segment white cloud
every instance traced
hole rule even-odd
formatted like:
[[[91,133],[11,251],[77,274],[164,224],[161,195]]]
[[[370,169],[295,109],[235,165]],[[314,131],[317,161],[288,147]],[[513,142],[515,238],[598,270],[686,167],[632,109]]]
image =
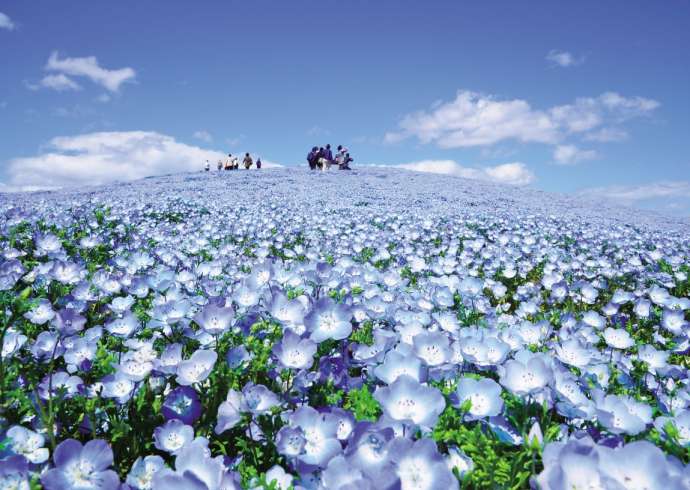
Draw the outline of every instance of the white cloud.
[[[208,132],[204,130],[201,130],[194,132],[193,137],[200,140],[205,142],[210,143],[213,139],[212,135]]]
[[[526,185],[534,181],[535,177],[525,164],[519,162],[507,163],[491,167],[476,168],[463,166],[452,160],[426,160],[422,161],[393,165],[393,166],[415,171],[458,176],[464,178],[494,182],[513,185]]]
[[[132,68],[128,67],[115,70],[110,70],[100,67],[95,56],[76,58],[66,58],[60,59],[59,55],[56,51],[51,54],[47,63],[45,69],[49,71],[56,71],[65,74],[75,76],[83,76],[88,78],[95,83],[102,86],[111,92],[117,92],[121,84],[134,78],[137,74]]]
[[[500,100],[493,96],[461,90],[452,102],[436,102],[429,111],[420,111],[404,116],[399,123],[399,131],[386,133],[384,142],[395,143],[414,136],[424,144],[432,143],[442,148],[485,146],[508,140],[515,140],[526,143],[558,144],[569,135],[592,131],[606,123],[621,123],[630,118],[647,115],[660,105],[657,101],[640,97],[625,97],[613,92],[608,92],[596,97],[577,98],[574,103],[539,110],[532,108],[528,102],[522,99]]]
[[[588,197],[603,198],[613,200],[624,204],[631,205],[643,201],[658,199],[670,200],[671,199],[690,199],[690,182],[686,181],[662,181],[645,184],[637,185],[616,185],[592,188],[581,190],[580,194]],[[674,203],[676,207],[680,204]],[[668,201],[667,204],[673,204]]]
[[[28,87],[33,90],[36,90],[41,87],[48,88],[58,91],[66,91],[70,90],[77,91],[83,88],[73,80],[62,73],[55,75],[47,75],[36,85],[28,84]]]
[[[584,63],[584,57],[576,58],[572,53],[565,51],[556,50],[552,50],[546,55],[546,60],[550,62],[554,65],[562,67],[568,67],[578,65]]]
[[[213,161],[223,157],[222,153],[180,143],[173,138],[156,132],[131,131],[129,132],[100,132],[68,137],[58,137],[51,140],[48,151],[35,157],[17,158],[10,161],[6,173],[9,178],[7,185],[16,188],[31,186],[45,188],[98,184],[119,180],[120,181],[132,180],[148,176],[177,172],[201,170],[206,159]]]
[[[9,16],[1,12],[0,13],[0,29],[13,30],[14,30],[15,26],[15,25]]]
[[[101,103],[107,103],[111,100],[111,96],[109,94],[103,93],[96,98],[97,101]]]
[[[557,164],[566,165],[570,165],[582,161],[594,159],[598,156],[595,150],[583,150],[574,145],[559,145],[554,149],[553,158]]]

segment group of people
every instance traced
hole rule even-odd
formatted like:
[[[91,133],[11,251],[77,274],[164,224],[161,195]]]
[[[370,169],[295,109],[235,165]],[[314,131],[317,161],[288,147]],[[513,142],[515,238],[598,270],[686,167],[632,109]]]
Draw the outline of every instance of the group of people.
[[[347,149],[340,144],[337,148],[337,152],[334,159],[330,144],[328,144],[324,147],[313,147],[307,156],[307,161],[311,170],[329,170],[333,165],[337,165],[339,170],[351,170],[349,163],[353,161]]]
[[[217,170],[238,170],[240,163],[238,157],[229,153],[225,160],[221,159],[217,160]],[[254,165],[254,161],[249,153],[245,153],[243,161],[244,168],[248,170]],[[256,162],[256,169],[262,169],[262,163],[259,157]],[[205,171],[210,171],[211,165],[208,159],[206,160],[205,167]]]

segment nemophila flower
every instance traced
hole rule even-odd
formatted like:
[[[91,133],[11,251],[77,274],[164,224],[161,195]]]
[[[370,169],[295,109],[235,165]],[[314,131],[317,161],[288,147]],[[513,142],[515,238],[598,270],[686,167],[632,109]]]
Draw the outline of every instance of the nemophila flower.
[[[56,448],[53,457],[55,467],[42,474],[40,483],[48,490],[64,490],[69,489],[73,490],[92,489],[114,490],[119,487],[120,481],[116,472],[109,469],[113,462],[113,454],[112,450],[106,441],[97,439],[89,441],[83,446],[78,440],[68,439],[59,444]]]
[[[580,341],[575,338],[572,338],[555,345],[554,350],[557,358],[565,364],[579,368],[582,368],[588,365],[592,358],[593,354],[592,350],[584,346]]]
[[[207,304],[201,312],[197,313],[194,317],[195,322],[208,333],[212,335],[220,335],[229,329],[234,316],[234,312],[232,308],[221,307],[213,304]]]
[[[102,386],[101,396],[108,398],[113,398],[120,404],[127,403],[134,394],[135,384],[130,378],[119,372],[116,372],[115,374],[104,377],[101,382]]]
[[[464,358],[468,361],[480,367],[494,366],[503,362],[511,350],[508,344],[492,336],[485,336],[483,337],[470,337],[461,343],[461,351]]]
[[[182,345],[178,343],[168,345],[158,359],[154,361],[154,366],[157,371],[164,373],[171,374],[176,372],[178,366],[182,360]]]
[[[366,489],[371,488],[370,482],[366,481],[364,475],[357,467],[352,465],[344,456],[338,455],[329,461],[327,466],[321,474],[321,481],[323,488],[336,489],[346,489],[351,488]]]
[[[269,413],[273,407],[279,405],[280,401],[277,395],[263,385],[257,385],[249,381],[242,389],[242,396],[241,409],[244,411],[248,411],[255,415],[259,415]]]
[[[45,234],[38,234],[34,237],[35,255],[39,257],[58,253],[62,251],[62,244],[59,238],[49,232]]]
[[[180,449],[175,458],[175,470],[164,468],[155,473],[152,486],[153,490],[165,490],[174,488],[195,490],[208,489],[206,490],[225,488],[224,485],[231,489],[238,488],[233,486],[234,475],[225,468],[222,456],[213,458],[208,447],[208,441],[203,438],[197,438]]]
[[[16,424],[7,431],[6,435],[9,440],[9,446],[12,452],[18,455],[24,456],[28,461],[34,464],[39,464],[45,462],[49,456],[49,450],[44,447],[45,440],[43,435],[25,428]]]
[[[54,359],[60,356],[64,352],[64,348],[60,344],[58,334],[50,331],[42,331],[37,337],[34,343],[31,347],[31,352],[36,359],[42,361]]]
[[[605,329],[603,334],[606,344],[613,348],[620,349],[628,349],[634,345],[634,341],[630,335],[626,330],[622,329],[615,329],[610,327]]]
[[[304,450],[306,443],[305,435],[302,429],[298,427],[283,426],[277,433],[275,442],[277,451],[284,456],[294,458],[301,454]]]
[[[73,335],[81,331],[84,327],[86,323],[86,318],[80,315],[77,310],[70,308],[63,308],[56,313],[51,322],[51,323],[60,333],[63,336]]]
[[[282,367],[292,369],[307,369],[312,366],[317,347],[316,343],[310,339],[303,339],[287,328],[280,342],[276,343],[273,349],[273,353]]]
[[[559,401],[557,402],[556,407],[558,412],[567,417],[574,418],[591,418],[594,414],[594,404],[585,394],[577,379],[567,372],[555,372],[554,392]]]
[[[260,298],[260,293],[258,289],[253,288],[246,284],[242,284],[233,292],[232,297],[233,300],[240,308],[245,309],[250,308],[258,303]]]
[[[41,325],[51,320],[55,317],[55,312],[50,301],[45,299],[40,299],[36,306],[31,309],[31,310],[24,314],[24,317],[32,323],[37,325]]]
[[[465,454],[462,450],[456,446],[452,446],[448,448],[448,454],[446,458],[446,464],[451,472],[455,471],[460,478],[472,471],[474,467],[474,463],[470,457]]]
[[[397,336],[394,332],[375,327],[373,331],[373,343],[370,345],[355,343],[351,343],[352,353],[352,357],[357,361],[367,364],[381,361],[392,346],[397,340]],[[360,329],[364,327],[360,326]]]
[[[394,430],[388,427],[382,427],[370,422],[358,422],[345,449],[345,456],[352,464],[360,469],[372,482],[378,488],[387,488],[396,481],[392,470],[391,461],[389,451],[389,443],[394,437]]]
[[[11,490],[30,490],[29,475],[29,463],[23,456],[15,455],[0,460],[0,488]]]
[[[139,322],[135,315],[131,312],[127,312],[121,317],[116,318],[105,324],[105,329],[113,335],[120,337],[130,337],[140,326]]]
[[[50,274],[55,280],[63,284],[73,285],[79,282],[86,273],[87,272],[74,262],[56,260],[53,264]]]
[[[670,298],[669,292],[665,289],[658,286],[653,286],[648,293],[649,299],[656,305],[661,306],[665,306],[667,302]]]
[[[493,417],[489,417],[486,423],[498,439],[503,443],[515,446],[523,445],[523,438],[512,424],[503,416],[495,416]]]
[[[304,323],[310,333],[311,339],[318,343],[322,342],[328,339],[341,340],[348,337],[352,331],[351,318],[351,311],[347,306],[335,302],[329,298],[322,298],[314,305],[312,309],[304,318]]]
[[[635,304],[633,311],[635,315],[639,317],[644,319],[650,317],[651,305],[651,301],[644,299],[638,299]]]
[[[27,336],[15,331],[8,329],[5,333],[3,339],[2,350],[0,353],[3,360],[7,359],[13,355],[25,344],[28,339]]]
[[[685,319],[685,312],[680,309],[673,310],[666,308],[663,310],[662,323],[663,328],[676,335],[681,335],[685,331],[687,331],[689,324]]]
[[[71,398],[80,393],[83,388],[83,381],[79,376],[71,375],[63,371],[59,371],[45,376],[39,385],[39,396],[46,401],[51,395],[54,399],[63,396],[66,398]]]
[[[657,429],[664,437],[669,438],[675,441],[683,447],[690,447],[690,409],[684,408],[686,409],[681,410],[672,417],[670,416],[665,416],[657,417],[654,422],[654,425]]]
[[[432,428],[437,423],[438,417],[445,407],[445,400],[439,389],[421,384],[412,377],[401,375],[389,386],[377,388],[373,396],[380,404],[385,414],[397,421],[409,421],[424,428]]]
[[[444,364],[450,357],[449,339],[445,334],[439,331],[433,332],[427,331],[414,336],[413,343],[415,354],[425,362],[429,366],[438,366]]]
[[[178,365],[176,382],[183,386],[188,386],[192,384],[204,381],[208,377],[212,370],[217,359],[217,352],[210,350],[196,350],[188,360],[181,361]]]
[[[592,327],[596,329],[602,329],[606,323],[606,319],[596,312],[591,310],[584,313],[582,319],[583,323]]]
[[[225,401],[220,404],[218,408],[217,421],[214,431],[217,435],[236,426],[241,421],[242,403],[242,393],[232,389],[230,389]]]
[[[200,417],[202,409],[197,393],[191,388],[187,386],[181,386],[171,391],[166,397],[161,409],[161,413],[167,420],[174,419],[178,419],[186,424],[191,425]]]
[[[676,489],[687,488],[688,480],[687,467],[684,475],[679,475],[677,471],[673,471],[672,461],[658,447],[647,441],[642,440],[630,442],[622,447],[613,449],[605,447],[598,447],[600,471],[606,484],[610,488],[643,489]]]
[[[411,354],[404,354],[397,350],[391,350],[386,354],[385,361],[374,368],[373,372],[376,377],[385,383],[389,385],[403,375],[408,376],[419,382],[426,382],[427,371],[421,359]]]
[[[337,419],[329,414],[320,414],[314,409],[308,406],[301,406],[289,416],[289,425],[294,428],[298,427],[304,440],[304,445],[302,450],[296,457],[307,466],[325,467],[330,459],[342,452],[340,441],[337,438],[338,424]],[[281,439],[281,446],[293,449],[300,444],[298,439],[292,440],[296,433],[285,433]]]
[[[266,472],[265,477],[265,481],[270,485],[274,485],[276,490],[288,490],[293,484],[294,476],[288,473],[280,466],[275,465]]]
[[[596,412],[598,420],[606,429],[615,434],[622,434],[635,435],[646,429],[647,425],[652,422],[652,408],[646,404],[624,396],[595,394]]]
[[[133,464],[126,478],[125,483],[135,490],[149,490],[153,488],[153,479],[157,472],[164,468],[165,468],[165,462],[159,455],[150,455],[143,458],[142,457],[138,457]]]
[[[407,439],[397,438],[391,444],[391,453],[394,466],[394,471],[399,480],[401,490],[413,490],[458,489],[459,485],[456,478],[448,467],[443,457],[439,452],[434,441],[426,438],[413,441]]]
[[[566,442],[554,442],[546,444],[543,453],[544,470],[533,479],[538,488],[546,490],[590,488],[607,488],[608,482],[605,476],[601,474],[599,464],[599,451],[590,437],[580,439],[571,438]]]
[[[547,386],[553,380],[553,374],[551,369],[540,356],[534,355],[526,351],[522,351],[525,355],[507,361],[499,368],[500,378],[500,383],[509,390],[515,394],[520,395],[528,395],[533,394]]]
[[[646,344],[638,349],[638,359],[646,364],[649,372],[656,374],[658,370],[665,368],[668,364],[668,359],[670,355],[669,351],[658,350],[651,345]]]
[[[241,366],[245,363],[250,361],[254,356],[242,345],[229,349],[226,355],[226,361],[229,367],[233,369]]]
[[[176,454],[182,447],[194,439],[194,429],[190,426],[178,419],[170,419],[163,425],[156,428],[154,432],[154,441],[155,447],[162,451],[172,454]]]
[[[128,296],[119,297],[115,297],[108,306],[109,306],[110,310],[117,314],[123,314],[128,311],[134,304],[134,298],[128,295]]]
[[[270,302],[267,307],[272,317],[281,322],[287,325],[297,325],[303,321],[305,314],[305,310],[303,304],[297,299],[290,300],[283,292],[275,292],[272,296]]]
[[[483,378],[479,380],[464,377],[459,380],[456,391],[457,403],[453,404],[457,407],[463,407],[469,400],[469,407],[467,413],[471,419],[481,418],[500,414],[503,408],[503,401],[500,396],[502,391],[501,387],[496,382],[489,378]]]

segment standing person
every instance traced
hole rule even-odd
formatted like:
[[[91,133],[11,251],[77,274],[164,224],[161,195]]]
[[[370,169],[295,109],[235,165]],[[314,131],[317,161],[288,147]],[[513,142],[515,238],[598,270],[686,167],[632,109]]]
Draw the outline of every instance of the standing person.
[[[231,169],[236,170],[240,169],[239,168],[239,161],[238,157],[234,156],[231,163]]]
[[[259,157],[256,162],[257,169],[261,169],[262,165],[261,158]]]
[[[206,172],[210,171],[210,164],[209,160],[206,160],[205,166],[204,169]]]
[[[249,153],[246,153],[244,158],[243,163],[244,165],[246,170],[251,169],[249,168],[253,165],[253,161]]]
[[[307,161],[311,170],[315,170],[317,165],[317,159],[318,149],[315,145],[308,154],[307,157]]]
[[[330,169],[330,167],[333,161],[333,156],[330,144],[327,144],[324,150],[323,157],[325,160],[325,169]]]
[[[217,169],[218,171],[222,170],[223,166],[223,164],[222,159],[218,159],[217,165]]]
[[[224,168],[226,171],[232,169],[232,156],[230,152],[225,162]]]
[[[318,169],[323,170],[325,170],[325,159],[324,154],[325,156],[325,151],[324,147],[320,147],[317,154],[316,158],[317,164]]]

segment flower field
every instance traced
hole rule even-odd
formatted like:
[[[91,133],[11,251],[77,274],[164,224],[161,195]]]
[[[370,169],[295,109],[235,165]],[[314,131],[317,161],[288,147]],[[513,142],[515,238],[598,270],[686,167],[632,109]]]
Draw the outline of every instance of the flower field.
[[[301,169],[173,175],[86,189],[47,193],[0,195],[0,489],[401,489],[513,488],[572,489],[690,489],[690,222],[571,197],[442,176],[372,168],[318,175]]]

